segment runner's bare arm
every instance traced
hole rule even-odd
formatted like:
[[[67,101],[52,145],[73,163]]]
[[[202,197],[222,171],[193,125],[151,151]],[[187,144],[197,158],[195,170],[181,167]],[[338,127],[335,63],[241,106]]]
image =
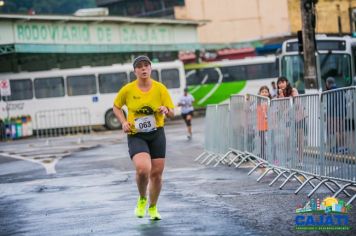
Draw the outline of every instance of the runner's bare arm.
[[[131,132],[131,124],[128,122],[127,121],[125,116],[123,110],[115,106],[113,106],[113,111],[115,115],[122,125],[123,131],[126,133]]]

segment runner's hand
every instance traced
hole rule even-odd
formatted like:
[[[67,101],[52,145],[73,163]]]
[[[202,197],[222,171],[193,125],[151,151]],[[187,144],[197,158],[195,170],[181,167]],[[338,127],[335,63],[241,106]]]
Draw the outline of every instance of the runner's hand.
[[[168,114],[169,112],[168,108],[164,106],[160,106],[159,108],[159,112],[163,114]]]
[[[279,97],[284,97],[284,94],[282,89],[280,89],[278,90],[279,94]]]
[[[131,124],[129,122],[125,121],[124,123],[123,121],[122,128],[125,133],[127,133],[131,132]]]

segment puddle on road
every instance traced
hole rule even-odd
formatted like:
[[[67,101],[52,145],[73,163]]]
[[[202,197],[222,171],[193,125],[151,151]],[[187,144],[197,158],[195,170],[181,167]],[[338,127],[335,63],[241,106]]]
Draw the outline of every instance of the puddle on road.
[[[40,193],[55,192],[65,191],[65,190],[69,189],[69,187],[63,186],[37,186],[32,192]]]
[[[38,160],[42,160],[42,162],[47,163],[54,161],[52,159],[53,157],[53,159],[57,157],[55,156],[47,156],[45,157],[34,157],[31,159]],[[50,159],[47,158],[52,158]]]
[[[293,190],[289,190],[291,191],[286,190],[280,191],[282,190],[268,190],[270,191],[264,190],[251,190],[247,191],[241,192],[221,193],[216,194],[220,197],[231,197],[242,196],[259,195],[273,194],[274,195],[289,195],[295,191]]]
[[[47,164],[51,163],[55,160],[51,159],[45,159],[47,160],[42,160],[42,163]]]

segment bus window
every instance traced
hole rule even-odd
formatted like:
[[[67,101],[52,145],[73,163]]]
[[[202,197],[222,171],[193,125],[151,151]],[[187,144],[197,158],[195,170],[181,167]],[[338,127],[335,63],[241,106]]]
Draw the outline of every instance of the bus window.
[[[198,69],[198,74],[201,80],[201,83],[204,84],[213,84],[218,83],[220,75],[221,75],[218,71],[220,72],[220,68],[205,68],[207,69],[202,69],[200,72]]]
[[[151,74],[151,78],[157,81],[159,81],[158,71],[156,70],[152,70]]]
[[[268,71],[267,74],[267,78],[277,78],[279,74],[279,71],[278,64],[275,64],[279,62],[273,62],[275,63],[270,63],[266,64],[266,70]]]
[[[186,74],[185,72],[187,86],[195,85],[199,85],[201,82],[201,81],[198,76],[197,71],[199,70],[186,70]]]
[[[136,78],[136,76],[134,72],[132,70],[129,74],[129,81],[131,82],[135,80]]]
[[[350,86],[352,83],[351,72],[351,61],[349,56],[345,54],[323,54],[321,55],[320,56],[320,64],[321,70],[322,86],[324,90],[325,88],[325,81],[328,77],[332,77],[336,80],[337,87],[343,87]]]
[[[95,76],[93,75],[82,75],[78,76],[68,76],[67,79],[67,85],[68,95],[70,96],[85,95],[94,94],[97,92],[95,80]]]
[[[303,57],[299,55],[292,55],[290,56],[284,56],[282,59],[282,69],[281,74],[287,78],[291,83],[293,87],[295,87],[298,91],[298,92],[302,94],[305,93],[304,74],[304,64]]]
[[[320,79],[317,89],[322,90],[326,90],[325,82],[328,77],[332,77],[335,79],[337,88],[347,87],[353,84],[355,69],[351,69],[356,67],[356,60],[352,60],[356,57],[356,46],[355,48],[356,39],[348,37],[336,37],[320,36],[315,38],[318,50],[316,66],[320,67],[315,69],[320,73],[317,78]],[[281,69],[280,74],[287,77],[292,82],[296,80],[295,78],[304,78],[304,73],[303,56],[298,54],[297,39],[292,39],[283,43],[281,60],[280,63]]]
[[[267,78],[271,78],[276,77],[273,69],[274,65],[274,63],[266,63],[262,64],[258,64],[246,65],[246,76],[248,80],[259,79]]]
[[[62,97],[63,97],[65,93],[64,90],[64,79],[61,77],[53,77],[51,78],[36,78],[34,81],[34,85],[35,97],[38,98]]]
[[[217,83],[219,79],[220,74],[219,76],[218,70],[221,70],[218,68],[203,68],[199,69],[191,70],[186,71],[186,75],[185,73],[186,78],[186,82],[188,86],[195,85],[204,84],[208,84]]]
[[[124,85],[128,83],[128,81],[127,74],[123,72],[119,73],[115,73],[99,74],[99,89],[100,93],[115,93],[119,91]]]
[[[354,46],[352,46],[352,54],[353,64],[354,62],[353,66],[355,69],[356,71],[356,45]]]
[[[225,82],[231,82],[235,81],[246,80],[247,79],[246,74],[246,66],[229,66],[225,67],[222,67],[221,69],[224,77],[223,80]]]
[[[350,57],[345,54],[320,54],[319,57],[321,72],[321,86],[322,90],[325,90],[325,80],[329,77],[333,77],[336,81],[337,87],[343,87],[350,86],[352,82],[351,75],[351,64]],[[290,55],[282,57],[282,75],[287,77],[298,90],[299,92],[304,93],[304,80],[302,79],[304,76],[304,67],[303,58],[298,55]],[[299,83],[297,82],[302,81]]]
[[[11,96],[9,96],[3,97],[3,100],[8,101],[22,100],[31,99],[33,98],[32,83],[33,82],[29,79],[22,79],[18,80],[10,80],[11,94]]]
[[[179,71],[176,69],[163,69],[161,72],[161,76],[162,82],[168,89],[175,88],[179,88],[180,86],[180,82]]]

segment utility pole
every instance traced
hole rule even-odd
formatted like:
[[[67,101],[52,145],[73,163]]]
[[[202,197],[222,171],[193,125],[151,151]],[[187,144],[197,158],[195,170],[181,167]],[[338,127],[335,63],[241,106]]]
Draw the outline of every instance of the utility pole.
[[[337,16],[338,22],[338,28],[339,36],[342,36],[343,31],[342,27],[341,16],[340,6],[338,3],[336,6],[337,10],[338,18]]]
[[[317,0],[301,0],[302,29],[303,48],[304,62],[304,76],[305,88],[307,93],[316,92],[315,90],[318,90],[319,86],[317,77],[316,62],[316,58],[315,51],[316,53],[315,36],[315,27],[316,23],[315,16],[315,7]],[[315,91],[309,91],[313,89]]]
[[[352,7],[351,0],[349,0],[348,15],[349,13],[349,21],[350,27],[349,25],[350,29],[350,35],[353,36],[354,30],[354,16]]]

